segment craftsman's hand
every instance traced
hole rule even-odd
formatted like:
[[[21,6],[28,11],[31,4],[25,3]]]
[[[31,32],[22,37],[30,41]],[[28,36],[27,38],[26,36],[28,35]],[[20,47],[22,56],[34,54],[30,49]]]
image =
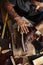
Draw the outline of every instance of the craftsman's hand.
[[[36,9],[40,9],[38,8],[43,7],[43,3],[41,3],[39,2],[36,7]]]
[[[24,20],[20,17],[19,16],[17,22],[19,26],[20,27],[22,32],[25,33],[29,32],[28,27],[27,29],[27,24],[29,24],[29,21],[26,21]]]

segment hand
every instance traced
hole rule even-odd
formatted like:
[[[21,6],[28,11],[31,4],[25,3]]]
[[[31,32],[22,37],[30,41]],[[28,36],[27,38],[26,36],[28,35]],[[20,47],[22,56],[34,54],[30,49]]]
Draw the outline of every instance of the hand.
[[[36,9],[40,9],[38,8],[43,7],[43,3],[40,3],[40,1],[36,7]]]
[[[29,33],[28,27],[27,29],[27,24],[29,24],[29,21],[26,21],[24,20],[20,17],[19,17],[17,22],[19,26],[20,27],[22,32],[27,34],[28,31]]]

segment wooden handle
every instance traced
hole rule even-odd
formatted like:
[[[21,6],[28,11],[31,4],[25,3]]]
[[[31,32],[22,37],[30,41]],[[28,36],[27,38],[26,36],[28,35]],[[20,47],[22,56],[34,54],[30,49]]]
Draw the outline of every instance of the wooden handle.
[[[3,29],[1,38],[3,39],[4,37],[5,30],[8,17],[8,13],[7,12],[6,16]]]

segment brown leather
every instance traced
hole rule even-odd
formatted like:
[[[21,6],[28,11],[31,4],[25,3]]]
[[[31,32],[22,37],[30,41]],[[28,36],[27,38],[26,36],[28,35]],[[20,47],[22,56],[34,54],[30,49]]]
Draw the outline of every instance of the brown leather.
[[[4,54],[1,53],[0,56],[0,64],[3,64],[6,60],[7,59],[12,55],[12,52],[10,51]]]

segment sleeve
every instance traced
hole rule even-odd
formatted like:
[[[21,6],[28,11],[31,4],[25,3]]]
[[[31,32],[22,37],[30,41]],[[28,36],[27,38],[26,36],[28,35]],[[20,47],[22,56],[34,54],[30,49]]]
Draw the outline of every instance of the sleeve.
[[[16,0],[9,0],[11,4],[12,3],[14,5],[16,5]]]

